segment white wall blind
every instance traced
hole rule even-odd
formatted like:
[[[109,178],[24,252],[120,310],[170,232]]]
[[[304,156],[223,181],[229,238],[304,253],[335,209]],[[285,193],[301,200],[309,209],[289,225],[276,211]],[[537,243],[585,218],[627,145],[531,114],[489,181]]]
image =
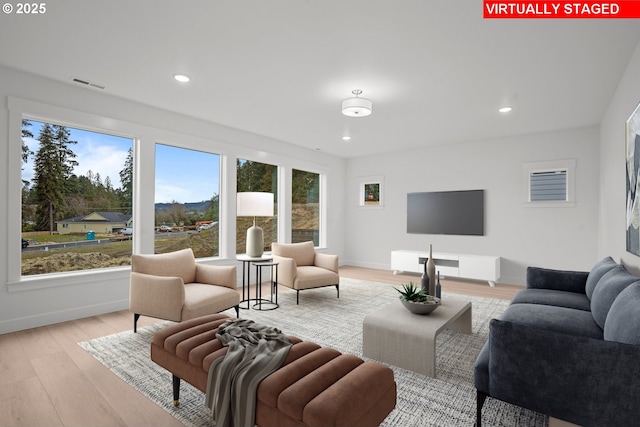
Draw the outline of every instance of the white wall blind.
[[[561,170],[557,171],[534,172],[530,174],[530,195],[529,199],[533,202],[538,201],[567,201],[567,170]]]

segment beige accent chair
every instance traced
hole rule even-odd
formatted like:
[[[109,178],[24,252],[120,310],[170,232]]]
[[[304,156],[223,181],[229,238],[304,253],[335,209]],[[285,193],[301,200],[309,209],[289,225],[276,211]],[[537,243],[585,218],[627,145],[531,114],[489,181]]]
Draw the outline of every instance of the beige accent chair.
[[[192,248],[162,254],[132,254],[130,285],[130,309],[134,314],[134,332],[137,332],[137,321],[141,315],[179,322],[209,314],[213,314],[234,307],[238,318],[240,297],[237,287],[236,266],[215,266],[196,263]]]
[[[278,282],[283,285],[296,290],[296,300],[299,305],[299,290],[330,286],[335,286],[337,290],[337,297],[339,298],[338,256],[316,252],[312,241],[298,243],[271,243],[273,261],[279,263],[278,272]]]

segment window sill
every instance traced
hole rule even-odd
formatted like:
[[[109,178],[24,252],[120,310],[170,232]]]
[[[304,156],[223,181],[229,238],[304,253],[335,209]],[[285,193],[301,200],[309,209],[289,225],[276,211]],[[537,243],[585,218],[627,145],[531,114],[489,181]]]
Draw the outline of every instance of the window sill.
[[[8,283],[8,292],[12,292],[29,291],[56,287],[80,285],[95,281],[103,281],[128,279],[131,271],[130,266],[124,267],[116,267],[105,269],[100,269],[76,271],[60,273],[45,274],[34,276],[23,277],[20,281]]]
[[[575,202],[567,201],[551,201],[547,202],[524,202],[523,205],[528,208],[570,208],[575,207]]]

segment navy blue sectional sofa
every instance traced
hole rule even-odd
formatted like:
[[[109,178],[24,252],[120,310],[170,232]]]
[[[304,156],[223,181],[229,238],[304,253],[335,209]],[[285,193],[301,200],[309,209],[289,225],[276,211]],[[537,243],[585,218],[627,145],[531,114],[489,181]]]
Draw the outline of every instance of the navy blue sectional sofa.
[[[608,256],[596,264],[590,272],[561,271],[531,267],[527,268],[527,287],[515,295],[510,305],[500,318],[491,320],[489,338],[476,360],[474,368],[474,380],[477,391],[477,427],[481,426],[483,404],[488,396],[582,426],[640,426],[640,278],[631,274]]]

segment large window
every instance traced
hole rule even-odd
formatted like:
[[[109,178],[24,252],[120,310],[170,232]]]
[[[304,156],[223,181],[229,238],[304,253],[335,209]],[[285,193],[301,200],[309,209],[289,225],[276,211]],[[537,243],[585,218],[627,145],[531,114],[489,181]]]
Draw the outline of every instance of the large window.
[[[156,144],[155,191],[155,253],[165,253],[190,247],[197,258],[219,256],[219,229],[220,155],[161,144]]]
[[[302,242],[312,240],[315,246],[319,246],[320,216],[320,174],[293,169],[292,174],[292,224],[291,237],[292,243]]]
[[[129,265],[131,252],[132,187],[133,171],[132,139],[73,128],[57,124],[22,119],[22,223],[21,227],[22,241],[21,272],[22,276]]]
[[[264,237],[264,251],[271,251],[271,242],[277,242],[277,223],[278,201],[277,186],[278,188],[277,173],[277,166],[243,159],[237,159],[237,192],[265,192],[274,194],[274,217],[256,217],[257,225],[263,229]],[[236,223],[236,253],[240,254],[246,252],[246,237],[247,229],[252,226],[253,218],[247,217],[238,217]]]

